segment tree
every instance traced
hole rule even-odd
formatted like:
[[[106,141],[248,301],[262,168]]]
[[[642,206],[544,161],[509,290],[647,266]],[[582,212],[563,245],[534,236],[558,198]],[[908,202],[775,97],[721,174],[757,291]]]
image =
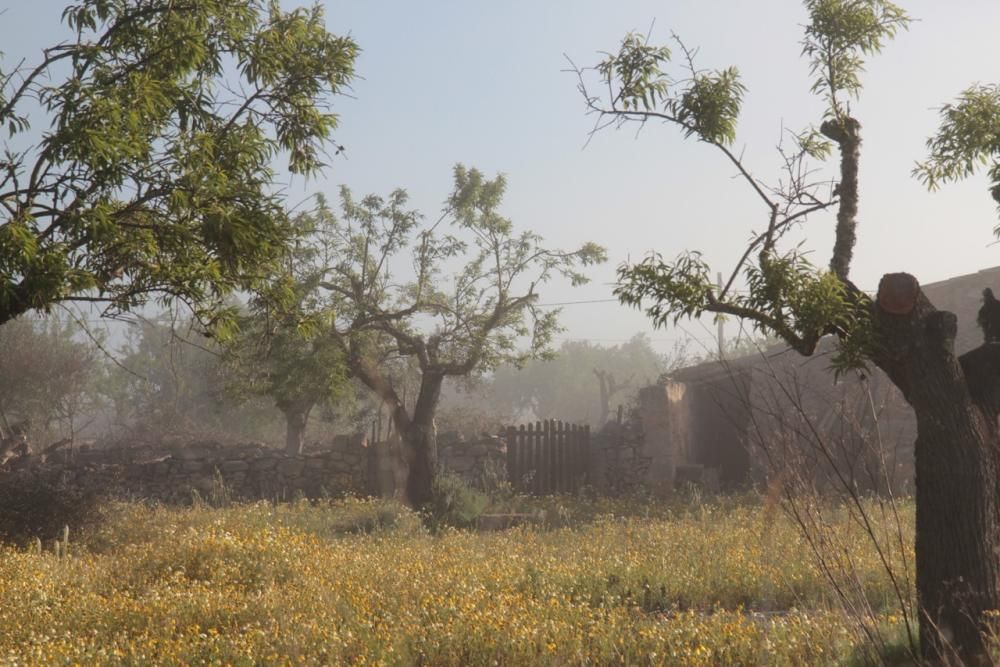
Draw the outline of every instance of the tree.
[[[512,223],[499,212],[507,182],[502,176],[487,180],[479,171],[458,165],[454,171],[454,189],[437,224],[423,226],[420,214],[407,208],[407,193],[398,189],[386,198],[370,195],[359,201],[345,187],[341,191],[341,215],[338,220],[322,200],[313,214],[317,231],[312,237],[319,248],[312,281],[324,301],[318,316],[335,315],[333,330],[350,375],[372,390],[388,408],[409,466],[405,492],[407,502],[420,507],[430,500],[438,461],[434,419],[444,378],[465,376],[506,363],[520,363],[545,353],[557,326],[557,311],[536,309],[537,288],[557,275],[567,277],[576,285],[587,281],[577,267],[604,260],[604,250],[588,242],[570,253],[543,248],[542,239],[532,232],[515,233]],[[419,372],[419,387],[412,401],[404,400],[391,371],[402,360],[414,360]],[[393,277],[408,253],[414,274],[402,280]],[[438,227],[448,219],[455,234],[442,234]],[[454,266],[455,273],[447,280],[444,272]],[[521,339],[528,347],[519,349]]]
[[[65,301],[99,302],[111,313],[131,308],[152,296],[187,302],[199,315],[212,315],[226,292],[253,285],[289,235],[273,184],[272,159],[284,153],[291,173],[311,174],[321,167],[322,150],[338,123],[328,99],[350,83],[357,47],[351,39],[326,33],[320,7],[283,12],[277,1],[247,0],[82,0],[62,13],[73,38],[43,50],[39,62],[0,70],[0,125],[10,130],[0,165],[0,324],[29,311]]]
[[[613,399],[624,400],[623,392],[655,382],[661,374],[678,365],[680,356],[666,357],[655,352],[646,334],[637,334],[621,345],[604,346],[585,341],[565,341],[551,358],[530,361],[521,368],[506,366],[498,369],[493,376],[490,391],[500,405],[509,406],[511,412],[530,410],[537,419],[559,419],[602,426],[610,419]]]
[[[856,236],[861,127],[847,102],[861,93],[860,77],[866,57],[877,53],[910,20],[901,8],[883,0],[805,0],[810,17],[802,46],[815,81],[811,91],[824,97],[826,109],[821,124],[793,137],[794,150],[785,152],[785,173],[777,187],[767,187],[732,149],[744,90],[737,70],[699,71],[682,43],[684,74],[671,76],[671,48],[654,45],[632,33],[595,68],[602,94],[590,94],[589,71],[578,70],[581,91],[600,126],[660,120],[718,151],[762,204],[763,220],[721,290],[714,285],[709,268],[698,252],[686,252],[669,261],[656,254],[620,269],[618,295],[624,303],[643,308],[657,324],[710,313],[747,320],[763,333],[775,334],[803,355],[811,355],[823,335],[834,335],[838,341],[837,367],[841,372],[869,364],[876,366],[900,389],[916,414],[916,576],[921,618],[920,643],[924,658],[936,663],[980,664],[989,660],[984,641],[987,611],[1000,608],[1000,503],[997,492],[1000,475],[997,416],[1000,411],[1000,346],[990,342],[957,358],[954,349],[956,316],[933,307],[909,273],[885,274],[873,301],[852,283],[849,275]],[[943,108],[941,129],[929,141],[930,157],[914,171],[929,187],[967,176],[988,163],[994,198],[1000,200],[1000,88],[977,85]],[[797,248],[783,246],[782,237],[805,218],[829,209],[835,210],[835,237],[828,269],[812,266]],[[839,156],[839,181],[834,188],[811,180],[807,160],[825,158],[835,148]],[[745,280],[746,293],[734,288]]]
[[[78,426],[77,419],[88,406],[93,408],[97,398],[97,383],[101,371],[96,348],[74,338],[76,330],[69,322],[53,318],[43,319],[23,319],[0,326],[0,375],[4,380],[0,385],[0,439],[15,423],[26,423],[43,430],[56,420],[63,421],[69,436],[73,438]]]
[[[237,434],[245,438],[263,438],[280,417],[258,399],[236,403],[228,391],[232,380],[230,370],[224,362],[224,352],[219,341],[205,338],[198,334],[200,327],[196,322],[164,314],[154,319],[141,319],[130,329],[128,340],[115,355],[115,362],[101,388],[112,404],[117,425],[125,429],[131,439],[151,431],[154,437]]]
[[[333,327],[333,318],[316,306],[316,262],[325,265],[331,258],[327,255],[316,257],[321,248],[306,244],[295,244],[287,255],[281,278],[272,285],[275,291],[285,291],[284,295],[265,293],[251,301],[250,313],[241,320],[239,333],[226,343],[226,359],[234,377],[229,385],[236,395],[256,394],[271,397],[286,420],[286,453],[302,454],[308,418],[315,407],[344,397],[351,388]],[[315,232],[313,216],[303,215],[296,219],[299,237],[304,238]],[[273,303],[284,304],[281,308],[272,308]]]

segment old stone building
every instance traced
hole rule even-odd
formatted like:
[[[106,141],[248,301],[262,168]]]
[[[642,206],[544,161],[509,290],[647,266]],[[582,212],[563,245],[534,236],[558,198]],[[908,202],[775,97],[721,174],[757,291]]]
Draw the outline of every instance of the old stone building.
[[[780,346],[742,358],[708,362],[676,371],[667,381],[641,389],[639,411],[643,428],[643,456],[650,461],[646,481],[652,488],[665,493],[687,479],[710,487],[733,488],[761,482],[794,464],[798,472],[807,471],[820,486],[833,475],[840,475],[863,490],[893,489],[906,491],[912,483],[912,460],[915,423],[909,405],[878,369],[836,377],[829,365],[834,343],[827,339],[809,359]],[[964,353],[983,342],[976,320],[985,286],[1000,292],[1000,266],[921,286],[937,308],[954,312],[958,318],[957,353]]]

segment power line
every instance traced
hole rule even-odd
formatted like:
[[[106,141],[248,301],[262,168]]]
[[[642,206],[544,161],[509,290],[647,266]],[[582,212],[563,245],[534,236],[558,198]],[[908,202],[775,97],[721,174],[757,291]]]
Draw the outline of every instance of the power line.
[[[536,307],[554,307],[570,305],[588,304],[607,303],[613,302],[617,303],[620,301],[614,297],[609,299],[600,299],[584,300],[560,302],[536,304]]]

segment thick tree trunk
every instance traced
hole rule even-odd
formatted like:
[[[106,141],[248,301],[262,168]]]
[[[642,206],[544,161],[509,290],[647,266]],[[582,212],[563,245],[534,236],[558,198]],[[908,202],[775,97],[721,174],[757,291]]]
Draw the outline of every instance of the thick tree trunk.
[[[404,496],[405,501],[412,507],[417,508],[423,507],[431,501],[437,468],[437,449],[436,434],[432,419],[431,424],[418,424],[414,421],[406,433],[401,433],[401,441],[408,466]]]
[[[916,579],[921,618],[920,635],[923,656],[934,664],[992,664],[986,651],[984,632],[984,612],[1000,608],[1000,518],[997,494],[1000,481],[996,389],[1000,375],[994,372],[1000,367],[1000,345],[988,344],[957,359],[953,351],[957,320],[952,313],[936,310],[922,293],[915,279],[907,274],[887,274],[881,282],[875,315],[881,339],[875,361],[902,391],[916,414],[918,435],[915,448],[916,478]]]
[[[298,455],[303,453],[305,432],[309,414],[313,406],[311,402],[290,402],[277,405],[284,415],[286,420],[286,438],[285,453],[291,455]]]
[[[429,503],[432,498],[434,482],[438,467],[436,431],[434,418],[439,400],[443,376],[425,371],[423,375],[417,402],[413,412],[413,417],[404,424],[396,423],[408,468],[405,492],[405,500],[411,507],[420,508]]]

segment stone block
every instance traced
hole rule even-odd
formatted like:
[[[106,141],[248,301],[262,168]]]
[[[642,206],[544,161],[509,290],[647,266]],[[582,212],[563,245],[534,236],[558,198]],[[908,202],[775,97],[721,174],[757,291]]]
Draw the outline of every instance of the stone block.
[[[226,473],[243,472],[249,470],[250,466],[248,462],[244,460],[237,459],[235,460],[230,460],[222,461],[217,467],[224,476]]]
[[[203,447],[184,447],[173,452],[173,458],[180,460],[202,460],[211,457],[214,453],[212,449]]]
[[[277,470],[283,474],[283,475],[291,477],[300,475],[305,467],[305,461],[300,458],[286,458],[278,462]]]
[[[257,471],[267,471],[274,470],[278,464],[278,459],[273,457],[265,457],[256,459],[249,462],[251,469]]]

